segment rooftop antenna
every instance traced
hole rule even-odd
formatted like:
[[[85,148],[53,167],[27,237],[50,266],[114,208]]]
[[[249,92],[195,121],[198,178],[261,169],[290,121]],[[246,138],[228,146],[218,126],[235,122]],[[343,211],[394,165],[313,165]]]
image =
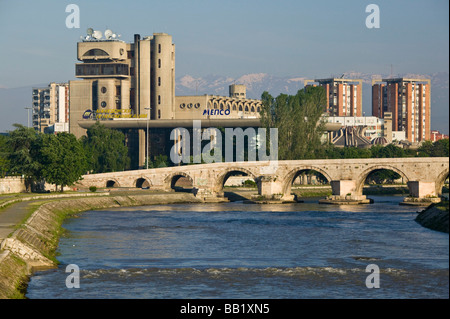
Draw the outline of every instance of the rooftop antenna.
[[[111,39],[112,35],[113,37],[113,32],[109,29],[107,29],[104,34],[106,39],[109,39],[107,40]]]
[[[95,39],[99,40],[101,39],[103,35],[101,31],[97,30],[95,30],[92,35]]]

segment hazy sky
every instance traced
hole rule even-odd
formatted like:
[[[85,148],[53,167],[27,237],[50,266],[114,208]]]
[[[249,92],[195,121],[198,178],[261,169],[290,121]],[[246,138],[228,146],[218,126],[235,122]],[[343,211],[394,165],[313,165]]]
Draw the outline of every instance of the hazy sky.
[[[12,88],[55,81],[73,80],[76,60],[76,43],[89,27],[103,31],[108,28],[121,35],[122,40],[131,42],[135,33],[145,36],[158,32],[170,33],[176,46],[176,76],[191,75],[195,77],[214,74],[236,77],[249,73],[267,73],[278,76],[295,76],[324,77],[349,71],[378,74],[388,74],[392,63],[395,73],[410,73],[427,74],[449,70],[449,0],[418,1],[410,0],[380,1],[345,0],[299,1],[234,0],[144,1],[42,0],[38,1],[0,0],[0,87]],[[365,22],[367,15],[364,8],[372,2],[380,7],[380,29],[367,29]],[[66,6],[73,3],[80,7],[80,28],[68,29],[64,23],[68,15],[65,11]]]

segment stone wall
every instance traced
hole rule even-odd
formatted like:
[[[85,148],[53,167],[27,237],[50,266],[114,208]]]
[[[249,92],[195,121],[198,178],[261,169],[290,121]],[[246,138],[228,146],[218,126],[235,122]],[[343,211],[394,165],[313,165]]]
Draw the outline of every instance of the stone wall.
[[[20,177],[7,177],[0,179],[0,194],[4,194],[19,193],[23,192],[26,190],[25,186],[24,179]]]

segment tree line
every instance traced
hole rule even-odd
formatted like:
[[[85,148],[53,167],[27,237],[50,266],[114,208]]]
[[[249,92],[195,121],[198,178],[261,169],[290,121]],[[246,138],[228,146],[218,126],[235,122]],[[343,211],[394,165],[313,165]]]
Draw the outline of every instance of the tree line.
[[[1,177],[8,175],[24,177],[27,191],[42,191],[44,182],[56,185],[62,191],[64,186],[72,185],[87,173],[100,173],[121,171],[129,168],[130,162],[124,134],[120,131],[109,129],[97,123],[87,130],[87,135],[78,139],[71,133],[45,134],[36,132],[33,128],[29,128],[19,124],[14,124],[15,130],[9,132],[8,136],[0,135],[0,171]]]
[[[298,91],[296,95],[281,94],[274,98],[266,91],[262,95],[261,126],[267,128],[278,128],[278,150],[279,160],[310,159],[334,159],[357,158],[385,158],[408,157],[449,157],[449,139],[444,139],[434,142],[426,141],[417,149],[402,148],[393,144],[383,145],[374,145],[369,148],[348,147],[340,148],[328,142],[323,142],[321,138],[325,132],[324,123],[321,118],[326,109],[326,90],[321,87],[307,87]]]

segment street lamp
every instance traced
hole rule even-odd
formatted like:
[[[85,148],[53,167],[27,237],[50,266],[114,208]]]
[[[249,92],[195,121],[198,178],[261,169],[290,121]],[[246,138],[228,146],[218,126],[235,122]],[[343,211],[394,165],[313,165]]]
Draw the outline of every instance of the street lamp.
[[[149,161],[148,154],[149,132],[149,127],[150,109],[151,109],[150,107],[146,107],[145,110],[148,110],[147,115],[146,132],[146,169],[148,169],[148,163]]]
[[[27,125],[28,129],[30,127],[30,123],[29,110],[33,108],[29,107],[25,107],[26,110],[27,108]]]

